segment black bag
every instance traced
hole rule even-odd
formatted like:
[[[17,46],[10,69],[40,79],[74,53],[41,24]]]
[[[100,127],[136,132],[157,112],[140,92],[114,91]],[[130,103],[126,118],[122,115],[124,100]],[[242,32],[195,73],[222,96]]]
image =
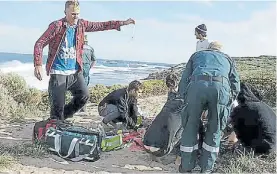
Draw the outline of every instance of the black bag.
[[[100,158],[101,146],[102,137],[100,132],[99,131],[95,131],[89,130],[83,127],[75,126],[69,126],[71,127],[63,128],[59,129],[59,130],[52,127],[49,128],[46,133],[46,143],[49,147],[49,151],[50,150],[54,152],[61,157],[73,161],[79,161],[85,159],[85,160],[94,161],[98,160]]]
[[[54,119],[46,119],[48,120],[43,120],[35,123],[34,127],[33,128],[33,133],[32,137],[33,143],[38,142],[45,142],[45,135],[47,130],[51,127],[55,128],[56,129],[61,129],[65,127],[72,126],[72,124],[68,123],[65,122],[60,120]]]

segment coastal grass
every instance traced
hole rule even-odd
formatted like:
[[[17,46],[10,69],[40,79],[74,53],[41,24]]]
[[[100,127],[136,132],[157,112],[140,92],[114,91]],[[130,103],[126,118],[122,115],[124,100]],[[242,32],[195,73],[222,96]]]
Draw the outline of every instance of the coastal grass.
[[[11,156],[6,154],[1,154],[0,157],[0,171],[9,167],[17,161]]]
[[[23,156],[27,156],[35,158],[42,158],[46,157],[49,153],[48,149],[47,148],[45,144],[39,143],[25,142],[11,145],[0,143],[0,155],[5,156],[10,156],[16,158]]]
[[[267,155],[260,155],[254,154],[254,152],[253,151],[247,152],[245,152],[241,154],[237,154],[230,151],[225,152],[220,154],[215,167],[215,172],[218,173],[276,173],[276,153],[271,153]]]
[[[37,143],[33,143],[35,144],[28,142],[24,143],[21,143],[12,145],[1,143],[0,144],[0,171],[1,171],[10,167],[13,165],[15,165],[20,157],[27,156],[34,158],[46,158],[49,153],[45,145]]]

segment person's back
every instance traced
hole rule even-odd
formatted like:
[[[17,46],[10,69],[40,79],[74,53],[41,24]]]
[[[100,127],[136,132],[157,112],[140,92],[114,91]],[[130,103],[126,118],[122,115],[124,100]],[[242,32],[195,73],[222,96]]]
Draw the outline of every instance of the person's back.
[[[104,105],[105,104],[111,104],[116,105],[120,103],[120,101],[121,97],[125,97],[123,96],[127,95],[127,88],[123,88],[115,90],[110,93],[105,97],[102,100],[99,104],[99,107]]]
[[[196,47],[196,51],[200,51],[205,50],[207,49],[210,43],[209,43],[208,39],[205,39],[197,41]]]
[[[185,100],[186,106],[182,114],[182,124],[184,129],[183,131],[180,148],[182,161],[179,170],[181,172],[191,172],[196,165],[197,155],[197,150],[199,147],[203,149],[200,158],[200,162],[201,172],[210,172],[213,170],[214,164],[218,154],[220,145],[221,131],[226,127],[228,115],[230,110],[231,103],[237,95],[239,91],[239,86],[240,80],[233,62],[229,56],[217,50],[213,49],[211,50],[204,50],[196,52],[192,55],[187,63],[180,82],[178,91]],[[208,110],[207,130],[205,131],[204,140],[198,138],[200,123],[200,119],[204,109]]]
[[[193,68],[192,76],[197,75],[220,76],[223,76],[227,78],[230,71],[230,64],[227,56],[224,54],[218,51],[206,50],[204,50],[194,55],[192,64]]]

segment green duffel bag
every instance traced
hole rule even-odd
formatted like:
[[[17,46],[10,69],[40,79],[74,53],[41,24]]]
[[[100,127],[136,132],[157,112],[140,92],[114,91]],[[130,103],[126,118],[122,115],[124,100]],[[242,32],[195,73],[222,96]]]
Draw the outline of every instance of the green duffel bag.
[[[100,157],[101,149],[100,151],[101,143],[101,136],[99,132],[95,131],[91,131],[85,128],[81,127],[71,126],[71,127],[60,130],[51,127],[47,130],[46,135],[46,143],[49,147],[49,150],[54,152],[61,157],[72,161],[79,161],[84,160],[95,161],[99,159]]]

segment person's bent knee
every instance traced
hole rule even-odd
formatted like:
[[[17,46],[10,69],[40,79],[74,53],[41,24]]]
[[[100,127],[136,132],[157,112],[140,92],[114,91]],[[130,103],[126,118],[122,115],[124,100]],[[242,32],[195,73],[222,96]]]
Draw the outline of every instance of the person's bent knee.
[[[90,95],[89,97],[89,93],[88,90],[86,90],[82,91],[82,93],[78,96],[79,102],[80,104],[84,105],[88,102]]]

